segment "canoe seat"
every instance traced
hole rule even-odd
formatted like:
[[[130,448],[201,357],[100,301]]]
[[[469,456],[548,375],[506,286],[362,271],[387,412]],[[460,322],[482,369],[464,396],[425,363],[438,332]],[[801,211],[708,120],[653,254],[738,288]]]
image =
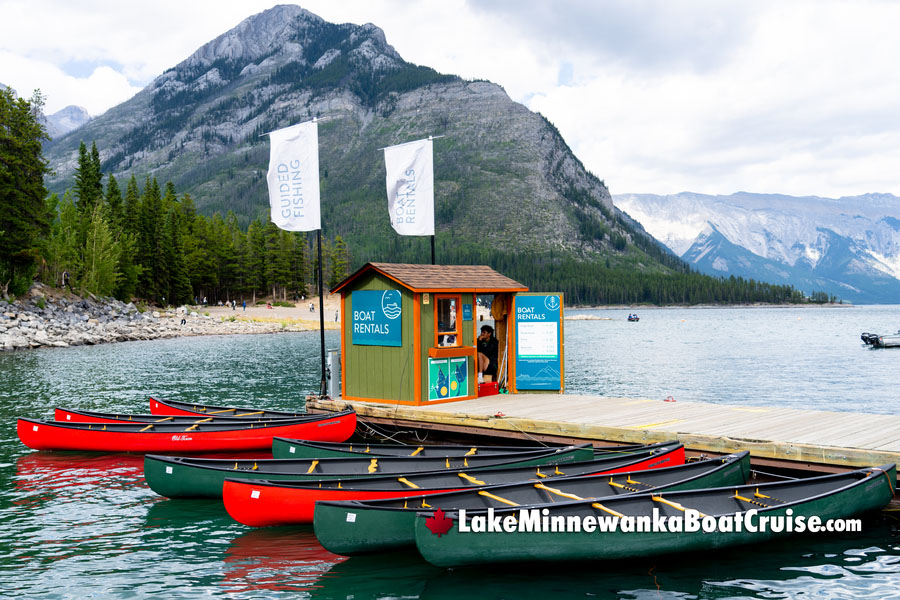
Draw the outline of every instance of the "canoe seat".
[[[153,428],[155,426],[151,423],[139,430],[141,432],[143,432]]]
[[[536,469],[535,475],[539,478],[545,478],[551,475],[549,475],[541,472],[540,467]],[[555,465],[553,475],[565,475],[565,473],[559,470],[558,465]]]
[[[629,476],[624,484],[623,483],[615,482],[611,476],[609,480],[608,485],[628,491],[633,492],[645,491],[646,490],[651,489],[655,486],[634,480]]]
[[[161,418],[154,421],[154,422],[159,423],[168,421],[173,419],[175,417],[171,416],[169,416],[167,417]]]
[[[760,493],[757,487],[753,495],[753,498],[748,498],[739,494],[736,489],[733,498],[748,503],[754,506],[766,508],[780,504],[784,504],[785,501]]]
[[[479,480],[474,477],[464,473],[458,473],[459,477],[468,481],[476,485],[488,485],[483,481]]]
[[[258,470],[258,465],[255,461],[252,467],[246,468],[241,469],[239,464],[236,460],[233,470],[248,470],[253,471]]]
[[[683,512],[688,509],[679,503],[671,501],[666,499],[661,496],[651,496],[652,500],[666,505],[676,509]],[[700,516],[705,516],[701,511],[697,511]]]
[[[504,498],[483,490],[477,492],[480,495],[494,500],[510,506],[520,506],[519,504],[513,501]]]
[[[616,511],[605,506],[598,502],[596,502],[591,504],[592,507],[612,515],[621,518],[625,516],[617,511]]]
[[[585,499],[576,495],[564,492],[558,489],[547,486],[542,483],[538,483],[533,485],[536,489],[540,489],[548,492],[552,494],[573,500],[583,500]]]

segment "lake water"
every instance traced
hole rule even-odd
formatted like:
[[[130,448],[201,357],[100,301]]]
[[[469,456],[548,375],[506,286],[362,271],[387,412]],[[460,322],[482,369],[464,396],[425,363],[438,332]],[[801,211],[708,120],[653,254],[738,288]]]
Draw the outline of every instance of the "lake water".
[[[55,405],[98,410],[148,412],[147,395],[222,404],[236,403],[294,409],[319,386],[318,333],[194,338],[0,354],[0,597],[17,598],[409,598],[862,598],[900,598],[900,532],[892,512],[867,520],[863,534],[795,539],[723,552],[635,560],[628,563],[442,570],[429,566],[412,553],[345,559],[322,550],[309,527],[252,530],[231,520],[219,502],[166,500],[157,496],[144,485],[140,456],[31,452],[16,439],[15,416],[46,416]],[[772,405],[896,414],[900,349],[877,350],[861,347],[860,331],[892,333],[900,327],[899,307],[858,307],[850,308],[643,309],[640,323],[625,322],[626,310],[569,311],[599,320],[566,321],[567,388],[572,392],[753,405]],[[337,333],[328,332],[327,347],[339,346]]]

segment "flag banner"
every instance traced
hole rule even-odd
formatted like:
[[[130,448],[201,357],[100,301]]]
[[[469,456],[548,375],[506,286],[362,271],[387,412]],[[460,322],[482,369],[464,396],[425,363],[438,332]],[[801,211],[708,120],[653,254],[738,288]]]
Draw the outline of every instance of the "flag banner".
[[[317,124],[312,121],[270,132],[270,158],[267,178],[272,222],[280,228],[289,231],[311,231],[321,229],[319,172]]]
[[[399,235],[426,236],[434,236],[434,191],[432,141],[427,139],[385,148],[386,182],[390,217],[393,228]]]

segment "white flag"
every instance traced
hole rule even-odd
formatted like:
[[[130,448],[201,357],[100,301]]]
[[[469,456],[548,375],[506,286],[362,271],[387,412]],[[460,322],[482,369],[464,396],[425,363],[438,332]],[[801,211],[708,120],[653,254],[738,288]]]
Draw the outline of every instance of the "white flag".
[[[401,235],[428,236],[434,235],[434,193],[432,140],[421,140],[385,148],[386,179],[390,218],[393,228]]]
[[[309,231],[321,229],[317,123],[312,121],[274,131],[269,134],[271,147],[269,167],[267,177],[272,222],[282,229],[290,231]]]

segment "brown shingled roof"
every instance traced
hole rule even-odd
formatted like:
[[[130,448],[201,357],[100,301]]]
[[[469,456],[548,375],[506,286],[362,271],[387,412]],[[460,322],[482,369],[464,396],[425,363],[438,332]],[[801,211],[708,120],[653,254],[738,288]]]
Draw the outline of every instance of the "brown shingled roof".
[[[487,293],[496,292],[529,291],[526,286],[507,277],[484,265],[433,265],[382,263],[367,263],[356,272],[337,285],[331,292],[337,292],[366,271],[373,269],[400,283],[415,292],[432,292],[450,290],[468,290]]]

